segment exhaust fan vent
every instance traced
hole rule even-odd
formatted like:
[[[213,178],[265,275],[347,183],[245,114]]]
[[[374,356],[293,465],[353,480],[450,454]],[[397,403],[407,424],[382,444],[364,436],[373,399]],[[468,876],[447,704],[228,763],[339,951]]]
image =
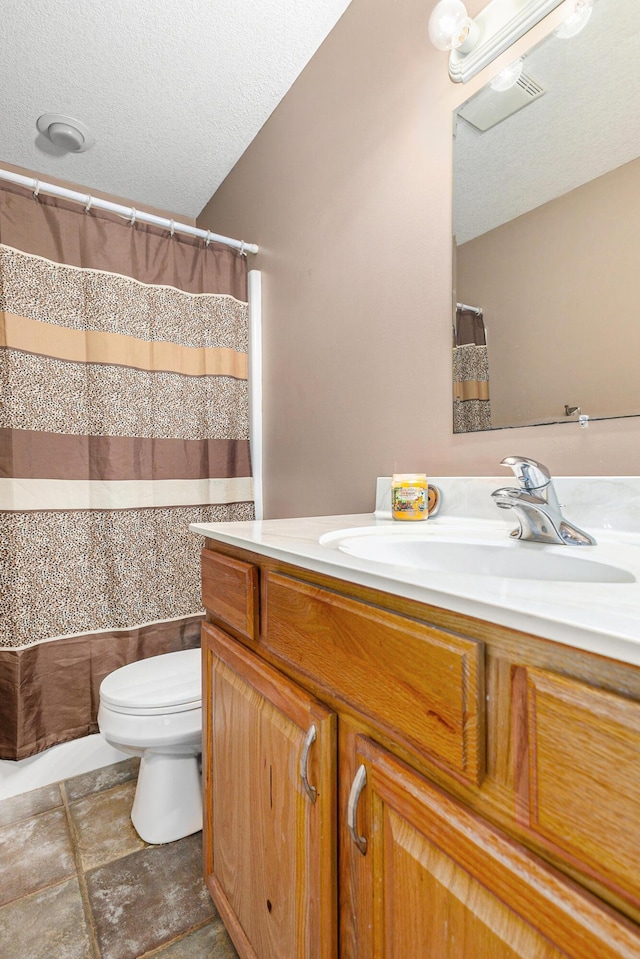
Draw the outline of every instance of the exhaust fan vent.
[[[538,98],[545,93],[544,88],[529,76],[523,73],[519,78],[516,85],[521,87],[524,93],[528,96],[530,101]]]
[[[497,91],[488,86],[470,99],[468,103],[459,109],[458,115],[482,132],[486,131],[514,114],[540,97],[546,92],[542,86],[529,76],[523,73],[512,87],[504,91]]]

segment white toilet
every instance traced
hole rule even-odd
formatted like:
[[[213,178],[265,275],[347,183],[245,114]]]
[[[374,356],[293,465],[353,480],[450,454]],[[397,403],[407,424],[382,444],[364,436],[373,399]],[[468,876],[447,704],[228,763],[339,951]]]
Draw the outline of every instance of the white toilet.
[[[142,757],[131,815],[132,823],[142,839],[151,844],[167,843],[187,836],[202,829],[202,800],[199,758],[202,748],[201,667],[201,649],[190,649],[151,657],[118,668],[101,682],[98,726],[107,742],[126,753]]]

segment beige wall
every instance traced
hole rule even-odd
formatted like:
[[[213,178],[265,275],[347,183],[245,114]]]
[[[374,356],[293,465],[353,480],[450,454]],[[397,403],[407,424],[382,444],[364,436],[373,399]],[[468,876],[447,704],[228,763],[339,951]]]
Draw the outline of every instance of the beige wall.
[[[640,160],[635,160],[460,246],[457,252],[457,295],[462,302],[482,305],[488,333],[492,426],[515,425],[564,417],[564,405],[578,406],[590,416],[612,416],[640,412],[638,360],[640,356],[640,326],[637,303],[637,255],[640,212]]]
[[[463,88],[448,81],[446,55],[429,46],[426,23],[434,3],[420,0],[355,0],[198,219],[198,225],[261,244],[261,252],[251,263],[263,272],[264,346],[265,509],[268,516],[346,513],[372,510],[375,477],[397,471],[426,471],[431,475],[498,475],[500,458],[511,453],[529,455],[544,461],[557,474],[639,473],[640,419],[594,423],[586,430],[566,425],[453,436],[451,421],[451,153],[452,110],[568,12],[567,2],[545,21],[544,25]],[[468,9],[475,14],[484,4],[469,1]]]

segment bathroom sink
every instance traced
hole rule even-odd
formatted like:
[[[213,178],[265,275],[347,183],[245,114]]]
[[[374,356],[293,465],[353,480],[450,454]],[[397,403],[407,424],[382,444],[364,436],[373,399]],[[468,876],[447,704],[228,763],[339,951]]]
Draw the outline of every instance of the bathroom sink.
[[[593,554],[599,547],[546,546],[512,539],[502,530],[499,537],[484,540],[462,541],[459,537],[428,531],[421,533],[401,531],[397,528],[344,530],[321,537],[320,544],[334,547],[351,556],[375,562],[439,573],[485,576],[513,579],[594,583],[632,583],[637,580],[631,572],[615,565],[598,561]]]

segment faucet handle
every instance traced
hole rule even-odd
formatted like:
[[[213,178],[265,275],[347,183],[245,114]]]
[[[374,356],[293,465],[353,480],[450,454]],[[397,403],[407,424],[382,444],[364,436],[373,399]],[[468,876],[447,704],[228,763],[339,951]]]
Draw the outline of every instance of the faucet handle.
[[[521,487],[526,490],[532,491],[548,486],[551,482],[551,475],[547,467],[539,462],[529,458],[520,456],[508,456],[501,461],[500,465],[510,467],[513,471]]]

